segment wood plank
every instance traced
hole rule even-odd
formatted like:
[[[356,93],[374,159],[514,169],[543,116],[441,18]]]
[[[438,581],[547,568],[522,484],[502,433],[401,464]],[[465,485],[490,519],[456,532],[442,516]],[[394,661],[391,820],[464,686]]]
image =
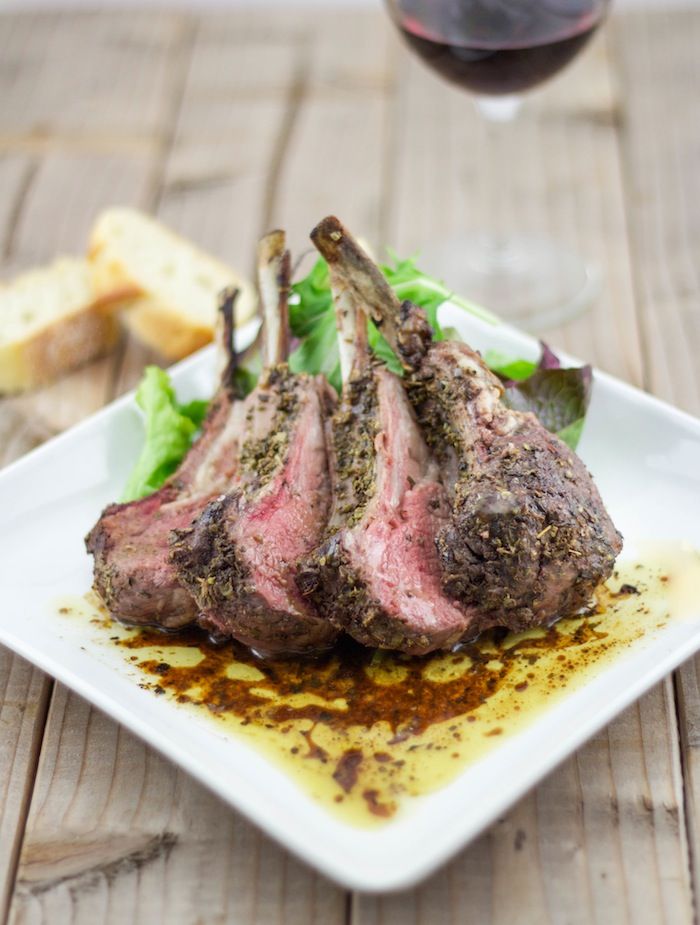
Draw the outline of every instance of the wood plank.
[[[61,254],[83,252],[89,227],[98,210],[115,202],[145,203],[149,196],[153,161],[159,151],[160,139],[150,134],[117,155],[107,146],[55,146],[55,132],[72,128],[66,107],[72,108],[73,128],[91,126],[106,132],[109,126],[89,121],[89,111],[99,112],[98,101],[105,93],[98,88],[106,63],[111,67],[111,81],[105,113],[121,93],[122,109],[132,100],[122,89],[121,72],[134,68],[135,89],[143,93],[142,119],[124,128],[149,134],[162,129],[150,113],[151,97],[157,97],[158,71],[166,65],[167,42],[156,55],[153,30],[145,30],[140,53],[124,44],[130,30],[112,28],[98,19],[82,19],[71,55],[67,53],[68,19],[51,17],[1,17],[0,44],[7,53],[0,71],[0,94],[5,102],[0,119],[0,249],[3,273],[8,274]],[[36,768],[51,684],[42,674],[2,649],[0,655],[0,919],[4,921]],[[0,401],[0,464],[5,464],[101,406],[111,396],[118,354],[84,368],[38,392]],[[25,132],[42,133],[42,144],[35,150],[5,137],[6,125],[15,125],[15,139]],[[104,45],[116,40],[122,71],[115,66],[115,54],[108,54]],[[52,94],[59,91],[65,108],[56,113]],[[71,91],[70,59],[78,62]],[[167,21],[161,16],[161,32]]]
[[[0,920],[4,921],[12,890],[15,870],[36,767],[51,683],[40,671],[6,649],[0,646]],[[21,204],[26,183],[31,174],[31,164],[24,155],[5,155],[0,157],[0,251],[6,252]],[[28,421],[10,404],[0,402],[0,467],[9,463],[49,436],[45,428],[33,421]]]
[[[220,921],[340,923],[345,919],[345,894],[295,861],[192,780],[82,702],[59,688],[52,705],[11,915],[11,922],[42,920],[54,922],[179,922]],[[268,181],[301,59],[301,47],[260,33],[260,18],[243,16],[204,19],[197,29],[177,120],[160,152],[163,180],[152,198],[159,216],[204,246],[240,265],[251,257],[266,201]],[[120,365],[116,386],[119,391],[133,384],[151,354],[130,342]]]
[[[418,889],[386,898],[355,896],[353,921],[358,925],[431,922],[438,908],[445,921],[484,923],[556,923],[693,921],[680,763],[671,683],[667,681],[626,712],[539,786],[453,862]],[[600,261],[607,275],[603,296],[586,316],[546,335],[551,340],[634,383],[643,382],[643,357],[638,330],[618,131],[623,115],[606,41],[601,39],[559,79],[534,94],[517,122],[503,129],[511,133],[515,160],[506,217],[509,227],[547,234]],[[490,185],[503,179],[491,171],[484,127],[464,96],[444,85],[402,54],[392,149],[402,154],[395,161],[385,238],[403,254],[445,234],[488,228],[493,211]],[[657,74],[660,95],[667,91]],[[626,99],[638,91],[630,85]]]
[[[700,37],[700,11],[672,12],[645,11],[626,17],[615,31],[621,85],[629,101],[622,138],[627,181],[627,202],[636,272],[635,276],[647,364],[646,386],[657,395],[695,414],[700,414],[700,376],[697,359],[700,348],[700,274],[697,257],[700,252],[700,219],[696,205],[700,192],[697,166],[700,161],[700,131],[695,90],[700,76],[697,48]],[[693,880],[696,898],[700,890],[700,657],[688,661],[676,676],[686,793],[685,807],[690,843]]]
[[[310,59],[305,79],[308,91],[293,131],[289,136],[280,173],[278,190],[271,204],[269,225],[286,228],[293,254],[299,255],[310,248],[309,232],[320,219],[330,213],[339,213],[345,223],[372,242],[377,242],[382,230],[382,215],[385,203],[385,164],[389,140],[389,93],[393,90],[395,49],[386,19],[372,12],[344,11],[324,18],[317,23],[315,32],[316,52]]]
[[[306,50],[300,33],[296,42],[287,34],[263,26],[270,21],[246,11],[235,16],[213,15],[199,20],[188,66],[187,77],[172,133],[171,144],[162,165],[162,176],[154,200],[155,213],[165,224],[245,273],[254,274],[254,248],[268,193],[268,180],[290,103],[294,95]],[[163,362],[157,355],[130,338],[120,366],[116,387],[117,394],[130,389],[138,382],[146,362]]]
[[[324,925],[344,920],[344,894],[303,867],[166,760],[76,696],[59,686],[53,698],[10,920],[14,924],[36,922],[109,925],[214,922],[279,923]]]
[[[305,50],[303,25],[291,34],[271,25],[269,16],[261,17],[248,10],[235,16],[211,15],[198,21],[179,108],[178,108],[153,205],[155,214],[167,225],[246,274],[254,274],[254,246],[268,194],[268,181],[283,126],[304,64]],[[157,354],[130,338],[120,366],[116,387],[117,394],[132,388],[138,381],[146,363],[163,361]]]
[[[253,271],[254,247],[265,208],[269,177],[292,96],[297,92],[297,83],[304,59],[303,45],[273,30],[271,34],[259,33],[257,17],[244,13],[235,17],[217,16],[204,18],[199,26],[172,146],[165,167],[156,213],[166,223],[247,274]]]
[[[0,157],[0,220],[0,233],[3,244],[3,258],[7,257],[7,252],[11,244],[10,230],[14,227],[16,214],[21,207],[23,197],[31,176],[33,168],[33,163],[27,155],[17,152],[1,152]]]
[[[386,897],[355,896],[353,922],[357,925],[420,925],[434,921],[437,909],[444,919],[466,925],[506,925],[515,921],[524,925],[567,922],[573,925],[602,921],[621,923],[693,922],[692,907],[687,872],[687,854],[683,818],[683,797],[677,739],[675,735],[673,691],[669,680],[620,717],[559,768],[458,857],[417,889]]]
[[[37,669],[5,648],[0,646],[0,916],[3,922],[13,886],[14,876],[26,814],[31,794],[51,686],[50,680]]]
[[[0,254],[0,267],[10,251],[13,237],[29,184],[35,171],[35,166],[30,158],[22,154],[13,153],[0,155]],[[16,401],[0,399],[0,466],[6,465],[26,452],[51,435],[51,429],[34,419],[28,419],[16,405]]]
[[[620,61],[620,77],[627,101],[623,140],[632,247],[635,259],[635,280],[648,367],[646,385],[652,392],[696,414],[700,408],[700,371],[696,353],[700,344],[700,315],[698,311],[700,215],[695,205],[700,200],[700,130],[694,89],[700,70],[697,54],[700,25],[699,12],[649,12],[627,16],[614,33]]]
[[[186,17],[164,12],[159,14],[133,10],[128,14],[58,12],[54,14],[24,13],[5,15],[0,19],[0,59],[2,63],[3,106],[0,110],[0,142],[14,142],[23,137],[38,139],[67,135],[80,137],[99,135],[115,138],[158,134],[169,121],[168,99],[172,56],[182,42],[187,23]]]

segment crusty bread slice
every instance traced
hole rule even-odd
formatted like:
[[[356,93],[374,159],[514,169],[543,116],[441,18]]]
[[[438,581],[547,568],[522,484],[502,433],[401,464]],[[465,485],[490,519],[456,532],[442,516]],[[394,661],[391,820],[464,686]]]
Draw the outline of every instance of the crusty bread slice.
[[[88,262],[83,258],[64,257],[54,261],[51,265],[26,272],[0,287],[0,394],[27,390],[52,381],[60,375],[100,355],[113,346],[118,336],[119,326],[111,311],[107,299],[97,300],[93,293]]]
[[[107,296],[116,289],[133,289],[132,298],[122,306],[126,309],[122,320],[137,337],[172,361],[184,357],[213,339],[216,321],[218,293],[226,287],[237,286],[241,291],[236,306],[237,324],[248,320],[256,311],[256,296],[252,285],[228,267],[139,211],[130,208],[116,207],[105,211],[99,216],[91,234],[89,256],[95,293],[99,296]]]

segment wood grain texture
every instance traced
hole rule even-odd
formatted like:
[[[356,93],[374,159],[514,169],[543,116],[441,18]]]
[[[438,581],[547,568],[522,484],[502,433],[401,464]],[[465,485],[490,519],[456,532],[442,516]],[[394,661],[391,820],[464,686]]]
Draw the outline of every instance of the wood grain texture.
[[[696,12],[648,12],[630,15],[613,31],[621,85],[626,100],[624,129],[622,137],[631,245],[633,250],[637,301],[647,363],[645,386],[657,395],[697,414],[700,407],[700,365],[697,358],[700,341],[700,210],[696,207],[700,199],[700,122],[695,91],[700,74],[697,50],[700,39],[700,19]]]
[[[281,9],[199,17],[164,13],[0,17],[0,240],[6,271],[81,246],[96,210],[114,201],[140,204],[215,253],[249,271],[257,233],[274,224],[287,226],[295,251],[305,248],[309,229],[321,215],[334,211],[375,246],[386,241],[408,253],[440,235],[488,226],[493,214],[491,161],[483,126],[465,96],[446,87],[400,50],[384,19],[372,13],[303,14]],[[693,919],[690,862],[698,885],[700,662],[683,670],[678,718],[670,680],[658,687],[584,747],[452,862],[416,890],[385,898],[355,896],[349,910],[344,893],[301,865],[172,765],[76,697],[57,686],[43,732],[48,683],[17,659],[0,657],[0,898],[12,881],[28,800],[32,797],[9,921],[19,922],[317,923],[400,923],[690,923]],[[673,400],[698,409],[697,253],[698,130],[692,93],[700,15],[643,14],[627,17],[560,78],[535,94],[515,127],[506,219],[516,229],[549,234],[603,265],[604,293],[590,314],[548,334],[549,339],[635,383],[644,383]],[[0,404],[0,464],[31,447],[133,384],[152,354],[127,341],[118,354],[34,395]],[[38,776],[32,779],[43,735]]]
[[[4,919],[13,888],[16,866],[37,764],[47,704],[52,682],[37,669],[4,648],[0,646],[0,921]],[[7,253],[26,186],[31,173],[31,165],[25,155],[0,156],[0,252]],[[23,455],[51,434],[40,422],[27,419],[14,402],[0,402],[0,468]]]
[[[644,359],[636,314],[625,189],[621,179],[625,154],[618,137],[626,116],[611,62],[609,45],[601,39],[561,78],[535,94],[516,124],[502,129],[512,133],[512,174],[506,181],[490,161],[483,122],[461,93],[451,92],[405,54],[400,57],[392,165],[386,236],[402,253],[414,251],[439,236],[491,227],[493,220],[493,184],[507,181],[509,193],[503,215],[508,228],[545,234],[600,262],[606,273],[602,297],[585,316],[545,336],[636,385],[644,381]],[[354,924],[432,923],[435,908],[442,910],[446,922],[492,923],[693,922],[680,760],[672,686],[668,680],[619,718],[508,813],[495,827],[420,888],[392,898],[355,897]]]
[[[254,243],[260,230],[274,158],[303,60],[302,45],[275,32],[268,36],[259,32],[256,17],[251,14],[231,20],[226,17],[207,18],[199,24],[171,145],[164,160],[156,212],[169,226],[187,235],[219,257],[249,273],[253,270]]]
[[[331,925],[344,920],[343,894],[293,860],[187,776],[79,698],[60,687],[53,698],[9,922],[90,925],[217,922],[276,923]]]
[[[310,249],[309,232],[320,219],[330,213],[338,213],[347,225],[373,242],[378,241],[384,207],[384,164],[389,138],[394,67],[394,46],[387,22],[373,15],[344,12],[325,18],[314,29],[313,53],[307,57],[306,91],[293,128],[289,135],[279,171],[279,182],[270,204],[269,225],[285,227],[294,254],[300,254]]]
[[[638,923],[693,923],[683,812],[683,796],[671,681],[667,681],[620,717],[559,768],[457,858],[417,889],[384,898],[355,896],[353,924],[360,925],[426,925],[435,921],[464,925],[506,925],[513,922],[582,925],[593,922]]]
[[[37,763],[51,683],[47,676],[5,648],[0,647],[0,916],[4,917],[14,885],[15,870]]]
[[[696,54],[700,37],[700,17],[691,13],[648,11],[629,16],[614,32],[620,83],[627,100],[625,127],[622,137],[637,295],[647,361],[645,385],[656,394],[696,415],[700,414],[700,376],[697,359],[700,352],[700,215],[697,206],[700,195],[700,126],[695,89],[700,81],[700,60]],[[685,804],[695,896],[700,888],[700,657],[688,661],[676,675],[686,796]]]
[[[505,148],[506,157],[494,162],[488,127],[466,95],[446,85],[405,52],[399,57],[394,128],[386,180],[390,190],[383,237],[402,253],[419,252],[442,238],[484,230],[543,235],[597,263],[603,271],[603,292],[590,311],[561,329],[545,332],[548,339],[630,382],[641,384],[641,357],[634,301],[618,139],[620,104],[605,40],[601,35],[562,77],[527,97],[523,109],[514,123],[496,127],[504,135],[497,147]],[[497,187],[507,186],[502,218],[496,220]]]
[[[154,158],[159,154],[159,133],[168,126],[169,113],[163,112],[160,121],[153,119],[151,99],[163,96],[163,108],[169,102],[159,89],[171,37],[181,30],[171,17],[157,17],[142,32],[141,50],[130,48],[126,36],[138,37],[123,21],[108,22],[99,17],[79,17],[74,22],[62,17],[0,17],[0,43],[4,55],[0,78],[1,111],[0,120],[0,266],[5,276],[62,253],[83,252],[89,227],[98,210],[117,201],[147,204]],[[51,684],[43,675],[3,650],[0,656],[0,904],[2,920],[12,882],[37,764]],[[118,353],[83,368],[40,391],[0,401],[0,464],[5,464],[102,406],[112,396]],[[114,154],[109,144],[94,144],[94,138],[110,128],[100,117],[114,102],[117,118],[127,119],[123,111],[137,99],[140,92],[144,105],[135,107],[138,119],[128,128],[143,135],[138,144]],[[83,132],[84,146],[64,144],[67,130]],[[125,92],[121,72],[133,72],[132,94]],[[66,66],[72,57],[77,60],[78,72]],[[109,79],[103,69],[108,63],[113,74]],[[58,98],[65,100],[63,108],[54,106]],[[65,42],[73,41],[71,57]],[[118,57],[123,71],[114,66]]]
[[[169,123],[170,115],[167,106],[172,56],[181,40],[187,19],[172,13],[132,12],[125,14],[63,12],[50,15],[32,14],[4,16],[0,22],[0,54],[3,64],[3,104],[0,110],[0,141],[14,142],[23,137],[38,139],[50,138],[54,145],[65,136],[81,139],[139,137],[161,132]]]
[[[295,861],[185,775],[59,687],[48,718],[45,747],[20,864],[10,922],[246,922],[339,923],[345,921],[345,894]],[[255,17],[205,22],[192,29],[192,46],[181,51],[188,59],[173,66],[173,90],[164,94],[171,107],[172,127],[156,144],[150,178],[153,208],[164,220],[213,252],[240,265],[244,255],[251,254],[260,227],[248,218],[264,213],[276,151],[285,130],[287,106],[296,107],[294,96],[301,49],[263,41]],[[153,356],[132,341],[127,342],[112,384],[117,392],[132,386]],[[184,72],[187,78],[176,101],[178,75]]]

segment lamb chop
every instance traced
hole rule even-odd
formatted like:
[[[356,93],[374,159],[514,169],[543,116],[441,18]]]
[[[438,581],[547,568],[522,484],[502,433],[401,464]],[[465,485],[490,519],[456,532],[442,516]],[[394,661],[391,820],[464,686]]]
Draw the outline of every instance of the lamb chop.
[[[336,401],[325,380],[291,372],[287,363],[288,325],[289,253],[284,250],[284,233],[275,231],[262,239],[259,252],[260,284],[264,312],[267,366],[256,388],[249,397],[239,462],[240,474],[225,494],[210,502],[192,527],[173,533],[171,558],[183,583],[198,602],[200,624],[219,637],[232,637],[265,654],[301,653],[329,647],[338,634],[331,624],[300,594],[294,581],[298,563],[318,542],[332,502],[324,433],[324,418]]]
[[[237,293],[233,291],[222,294],[223,338],[227,361],[217,393],[213,399],[200,435],[176,471],[158,491],[136,501],[108,505],[86,538],[86,548],[94,557],[94,587],[113,617],[127,623],[157,625],[171,630],[195,620],[197,609],[191,594],[181,585],[168,555],[168,537],[172,529],[187,526],[203,509],[206,503],[230,483],[237,467],[239,434],[242,426],[243,397],[236,384],[236,356],[233,348],[234,304]]]
[[[400,303],[382,275],[337,219],[329,216],[313,231],[312,238],[345,290],[365,306],[406,369],[405,386],[423,432],[439,464],[452,511],[437,531],[436,544],[445,592],[474,614],[470,632],[496,624],[519,630],[573,614],[588,604],[595,587],[609,576],[623,543],[584,464],[562,441],[545,429],[533,414],[510,410],[500,401],[502,386],[475,351],[465,344],[452,341],[434,342],[424,311],[410,302]]]
[[[366,645],[421,654],[456,643],[468,629],[473,615],[443,592],[436,543],[437,533],[449,524],[449,506],[436,463],[425,442],[400,379],[373,359],[367,344],[367,319],[356,291],[347,285],[341,266],[334,262],[330,267],[338,323],[341,366],[344,382],[340,407],[329,423],[328,441],[334,490],[334,504],[324,543],[308,558],[298,579],[300,589],[332,622]]]

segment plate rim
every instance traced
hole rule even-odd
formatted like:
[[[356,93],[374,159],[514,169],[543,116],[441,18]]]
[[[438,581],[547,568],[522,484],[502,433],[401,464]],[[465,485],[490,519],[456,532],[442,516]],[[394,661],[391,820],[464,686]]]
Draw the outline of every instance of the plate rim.
[[[153,726],[153,717],[144,718],[102,690],[97,684],[77,674],[46,653],[5,629],[0,621],[0,641],[77,693],[190,774],[282,845],[342,886],[372,893],[405,889],[424,879],[484,830],[490,823],[604,726],[700,648],[700,631],[672,649],[649,670],[619,693],[599,715],[593,715],[552,745],[545,758],[528,766],[527,772],[520,774],[501,800],[493,802],[487,812],[473,815],[467,824],[452,827],[436,848],[427,853],[415,852],[399,867],[390,863],[385,867],[373,868],[345,848],[340,838],[329,853],[309,845],[308,837],[261,813],[259,805],[251,805],[207,776],[206,767],[187,752],[186,747]],[[35,448],[0,471],[0,488],[17,475],[17,471],[41,460],[132,402],[135,390],[131,390],[72,427]],[[654,408],[682,426],[691,428],[700,437],[700,419],[612,375],[595,370],[595,378],[620,391],[637,405]],[[176,380],[191,374],[200,366],[210,365],[214,348],[209,346],[169,368]],[[498,327],[507,335],[511,330],[523,341],[530,338],[505,324]],[[331,826],[355,829],[327,814]],[[527,735],[530,725],[507,739],[513,741]],[[467,769],[467,765],[451,783],[458,782]],[[113,673],[124,683],[132,684],[126,677]],[[379,830],[368,830],[371,839]],[[237,744],[250,748],[247,743],[237,740]]]

